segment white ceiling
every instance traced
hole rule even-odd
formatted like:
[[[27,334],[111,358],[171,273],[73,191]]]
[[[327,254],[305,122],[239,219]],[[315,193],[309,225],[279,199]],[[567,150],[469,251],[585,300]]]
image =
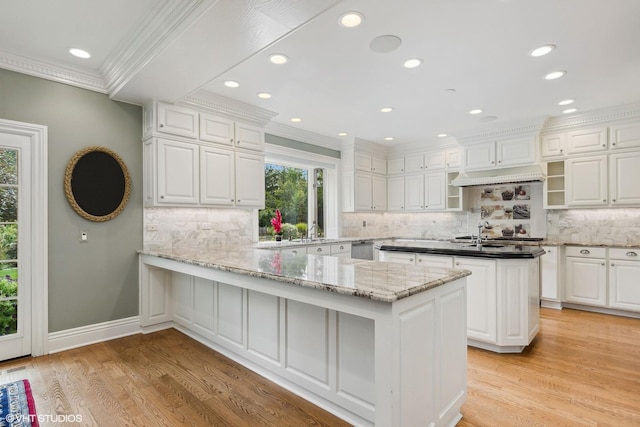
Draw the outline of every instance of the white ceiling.
[[[342,130],[355,137],[389,145],[435,141],[437,132],[457,137],[563,114],[558,101],[572,97],[579,112],[640,102],[640,0],[623,0],[199,0],[3,0],[0,16],[0,67],[59,80],[107,93],[114,99],[138,104],[150,98],[173,102],[189,97],[205,97],[211,92],[278,113],[272,121],[335,138]],[[400,48],[387,54],[370,51],[369,42],[379,35],[394,35],[403,39]],[[366,18],[360,27],[349,29],[338,26],[338,17],[345,11],[360,11]],[[534,48],[551,42],[558,48],[546,57],[532,58],[527,54]],[[79,47],[93,53],[90,60],[75,59],[66,52],[68,47]],[[275,52],[287,54],[291,62],[280,66],[269,64],[268,56]],[[425,63],[411,71],[401,67],[404,60],[419,56]],[[544,75],[555,70],[567,70],[565,78],[545,82]],[[240,87],[232,90],[222,84],[229,79],[240,82]],[[274,96],[264,101],[255,95],[265,90]],[[485,111],[474,117],[467,112],[478,107]],[[395,109],[390,114],[378,111],[387,105]],[[290,123],[291,116],[303,118],[300,124]],[[485,116],[497,116],[493,122],[482,122]],[[396,139],[392,142],[383,141],[388,135]]]

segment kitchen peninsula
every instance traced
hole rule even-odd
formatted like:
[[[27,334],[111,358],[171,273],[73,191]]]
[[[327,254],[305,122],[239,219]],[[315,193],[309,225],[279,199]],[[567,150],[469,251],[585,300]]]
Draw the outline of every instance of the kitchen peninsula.
[[[467,328],[468,345],[496,352],[505,353],[521,352],[533,340],[539,329],[539,257],[546,252],[540,247],[496,241],[483,242],[482,247],[470,242],[458,242],[411,240],[396,240],[378,245],[380,261],[384,261],[447,268],[461,268],[473,272],[467,282]]]
[[[461,417],[460,408],[466,398],[466,282],[469,271],[435,267],[426,267],[239,247],[220,247],[209,249],[180,249],[160,251],[140,251],[140,322],[146,332],[173,327],[356,425],[397,426],[421,425],[454,426]]]

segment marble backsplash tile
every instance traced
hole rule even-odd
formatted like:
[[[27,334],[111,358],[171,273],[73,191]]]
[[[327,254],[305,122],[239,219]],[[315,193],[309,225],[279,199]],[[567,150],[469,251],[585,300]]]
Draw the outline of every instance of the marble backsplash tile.
[[[470,221],[477,225],[479,214],[473,214],[465,212],[434,212],[432,213],[343,213],[342,218],[342,236],[347,237],[361,237],[365,238],[380,237],[404,237],[427,238],[442,238],[447,239],[454,236],[468,234]]]
[[[556,241],[568,243],[620,245],[640,245],[640,209],[628,208],[617,208],[615,209],[589,209],[551,210],[547,211],[547,238],[552,241]]]
[[[144,208],[144,236],[143,240],[144,248],[148,250],[193,247],[200,247],[204,249],[222,245],[235,244],[251,244],[253,240],[253,210],[200,208]],[[156,226],[157,230],[149,230],[150,225]]]

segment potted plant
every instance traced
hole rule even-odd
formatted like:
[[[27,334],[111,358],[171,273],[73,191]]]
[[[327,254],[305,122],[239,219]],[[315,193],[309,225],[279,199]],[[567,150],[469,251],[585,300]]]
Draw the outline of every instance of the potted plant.
[[[282,217],[281,212],[277,208],[275,212],[275,217],[270,220],[271,223],[274,229],[274,233],[276,234],[276,241],[281,241],[282,239]]]

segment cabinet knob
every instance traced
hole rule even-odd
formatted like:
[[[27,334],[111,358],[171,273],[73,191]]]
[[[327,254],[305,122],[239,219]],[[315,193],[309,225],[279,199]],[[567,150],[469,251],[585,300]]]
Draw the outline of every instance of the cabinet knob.
[[[459,266],[460,264],[460,262],[456,262],[455,265]]]
[[[606,147],[606,144],[602,144],[602,147]]]
[[[561,154],[564,150],[562,147],[560,150]]]
[[[234,199],[230,199],[232,203],[233,201],[234,203]]]
[[[160,198],[163,199],[166,197],[163,195],[161,195]]]
[[[616,265],[613,263],[611,263],[612,268],[614,266]]]
[[[601,263],[602,266],[606,266],[605,265],[604,261],[603,263]]]
[[[616,200],[617,199],[612,199],[612,203],[613,201],[615,204]]]
[[[324,250],[321,248],[317,248],[317,252],[321,252]]]
[[[405,169],[400,169],[401,172],[405,171],[403,170]]]
[[[236,143],[236,145],[240,145],[241,141],[239,140],[237,140]]]
[[[344,249],[344,246],[342,245],[338,248],[343,249]]]
[[[501,160],[498,160],[498,163],[501,163]]]
[[[241,201],[242,200],[238,199],[237,202],[240,203]]]
[[[491,164],[494,164],[496,162],[492,161],[491,160]]]
[[[234,140],[232,137],[230,140],[231,145],[232,143],[233,145]]]
[[[402,209],[404,209],[404,206],[399,207]]]
[[[637,253],[633,251],[630,251],[626,253],[626,256],[635,257],[637,256]]]
[[[418,262],[422,262],[422,259],[418,259]]]
[[[603,199],[603,202],[605,203],[608,201],[605,199]]]
[[[159,127],[162,128],[164,127],[164,124],[160,123],[162,124],[159,124]]]
[[[613,141],[612,146],[615,146],[617,144],[614,142]]]
[[[299,252],[297,250],[293,250],[292,252],[293,254],[297,254]]]

